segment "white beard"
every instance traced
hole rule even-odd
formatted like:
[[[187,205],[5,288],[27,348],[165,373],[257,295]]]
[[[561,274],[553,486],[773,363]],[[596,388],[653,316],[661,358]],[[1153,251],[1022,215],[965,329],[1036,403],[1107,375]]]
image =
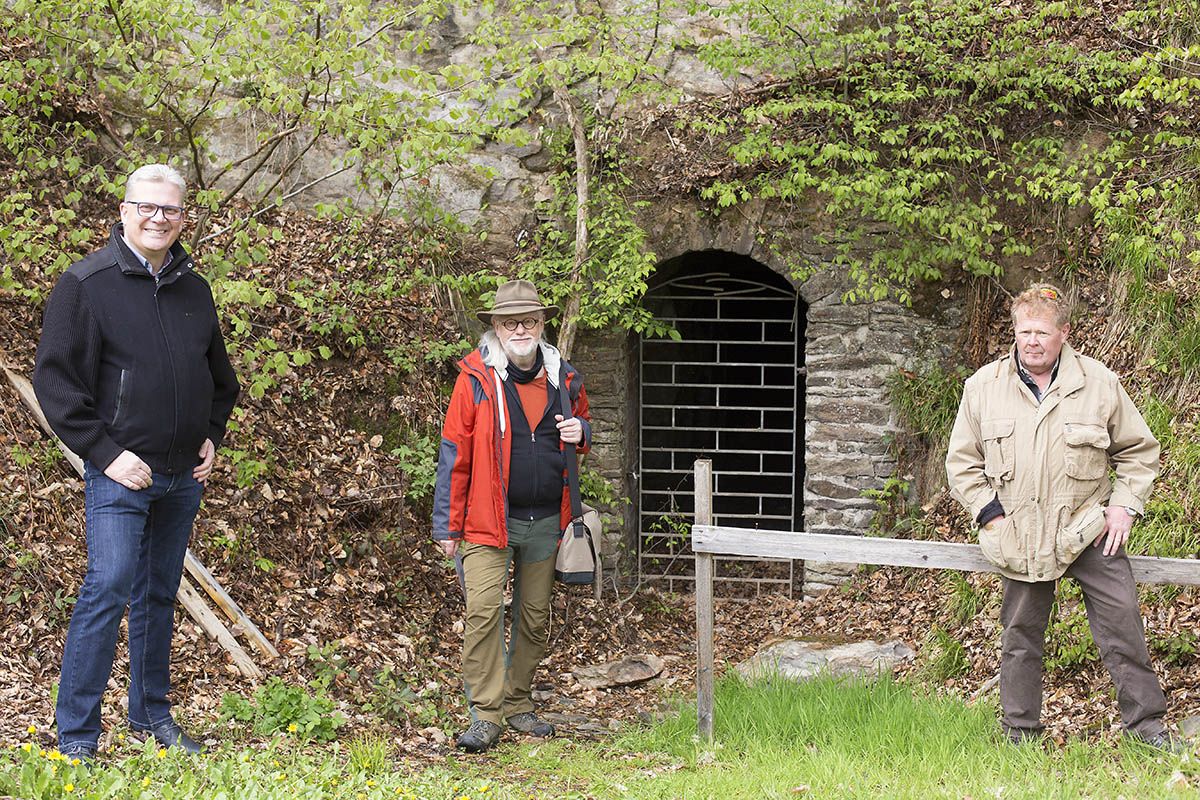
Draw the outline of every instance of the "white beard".
[[[531,339],[528,344],[524,344],[509,342],[503,343],[503,348],[510,359],[524,359],[534,354],[537,348],[539,343],[537,339]]]

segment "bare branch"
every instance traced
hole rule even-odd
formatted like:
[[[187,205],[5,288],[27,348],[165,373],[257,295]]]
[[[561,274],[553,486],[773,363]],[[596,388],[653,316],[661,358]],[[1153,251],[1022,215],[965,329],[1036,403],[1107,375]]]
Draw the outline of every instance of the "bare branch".
[[[242,226],[270,210],[279,207],[282,203],[295,196],[324,181],[334,177],[353,168],[353,165],[347,165],[329,172],[283,196],[278,200],[254,212],[248,216],[236,222],[193,242],[192,249],[210,240]]]

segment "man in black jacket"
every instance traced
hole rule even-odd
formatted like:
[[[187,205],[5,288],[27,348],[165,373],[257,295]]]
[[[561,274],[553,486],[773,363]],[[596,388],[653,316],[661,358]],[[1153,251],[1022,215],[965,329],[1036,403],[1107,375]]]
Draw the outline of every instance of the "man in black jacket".
[[[128,722],[164,746],[177,746],[193,754],[203,749],[174,722],[167,696],[175,598],[194,518],[240,388],[225,349],[209,285],[193,271],[191,258],[177,242],[183,225],[186,184],[178,172],[165,165],[146,165],[131,173],[108,245],[71,266],[56,285],[46,305],[34,376],[35,392],[52,427],[65,444],[84,459],[88,567],[69,626],[56,707],[59,751],[86,761],[94,756],[101,728],[100,699],[110,676],[121,616],[129,603],[128,645],[130,661]]]

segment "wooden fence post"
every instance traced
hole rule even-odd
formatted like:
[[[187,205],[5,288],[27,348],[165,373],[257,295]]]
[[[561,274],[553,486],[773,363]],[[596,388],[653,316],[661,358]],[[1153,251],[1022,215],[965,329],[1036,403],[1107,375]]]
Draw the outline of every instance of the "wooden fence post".
[[[714,559],[712,553],[695,553],[695,598],[697,629],[697,698],[698,732],[702,741],[711,741],[713,736],[714,688],[713,681],[714,655],[713,630],[713,593]],[[710,459],[697,459],[694,465],[695,494],[694,525],[713,525],[712,482],[712,464]]]

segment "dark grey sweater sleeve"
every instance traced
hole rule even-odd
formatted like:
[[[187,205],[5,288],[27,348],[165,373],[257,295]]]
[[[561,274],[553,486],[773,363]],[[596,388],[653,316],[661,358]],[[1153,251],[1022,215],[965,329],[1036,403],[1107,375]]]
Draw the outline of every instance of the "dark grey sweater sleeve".
[[[95,393],[101,346],[100,330],[93,316],[78,278],[68,272],[60,278],[49,298],[44,312],[42,333],[37,352],[33,381],[35,393],[50,426],[68,448],[101,469],[105,468],[124,450],[108,436],[106,425],[97,413]]]

